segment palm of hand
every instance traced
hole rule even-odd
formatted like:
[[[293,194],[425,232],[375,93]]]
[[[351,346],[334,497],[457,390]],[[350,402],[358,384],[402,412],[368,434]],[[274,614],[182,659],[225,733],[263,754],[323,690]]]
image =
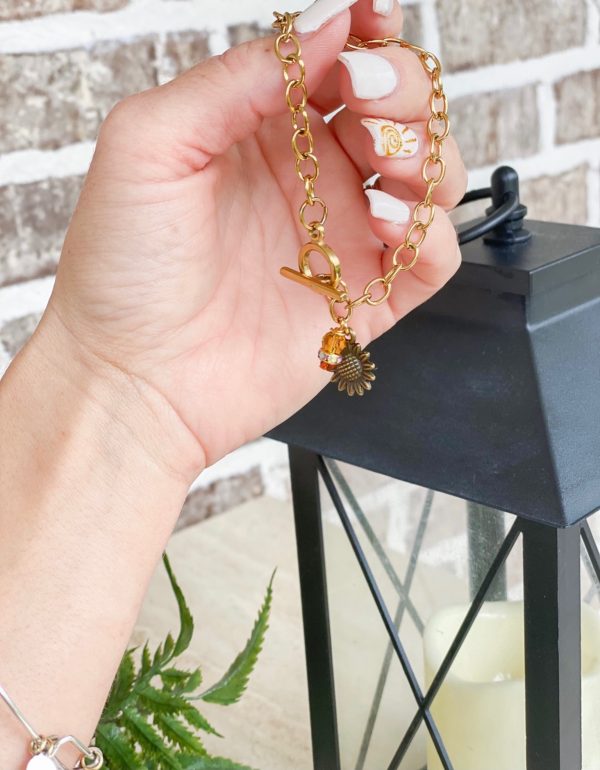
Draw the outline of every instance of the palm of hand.
[[[325,298],[280,277],[279,268],[285,264],[295,266],[297,250],[308,239],[296,217],[303,190],[295,173],[289,142],[289,119],[285,116],[264,122],[259,132],[195,172],[179,173],[177,158],[162,155],[159,146],[122,154],[107,148],[111,163],[105,163],[101,144],[65,242],[52,305],[68,328],[90,352],[143,379],[160,391],[202,442],[210,463],[229,448],[260,435],[292,413],[328,383],[328,375],[319,369],[316,355],[322,334],[333,325]],[[331,205],[326,238],[342,259],[344,276],[354,294],[381,271],[381,245],[369,230],[359,174],[318,115],[312,115],[315,137],[323,163],[317,191]],[[354,325],[363,344],[392,324],[392,313],[385,306],[358,312]],[[159,158],[160,169],[152,168],[147,158]],[[99,242],[97,236],[99,229],[106,234]]]

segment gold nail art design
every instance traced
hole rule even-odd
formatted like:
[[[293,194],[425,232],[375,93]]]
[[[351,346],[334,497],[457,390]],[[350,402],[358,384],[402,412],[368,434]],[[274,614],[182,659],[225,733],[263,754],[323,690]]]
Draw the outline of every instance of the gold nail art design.
[[[414,156],[417,152],[419,144],[416,133],[404,124],[385,119],[371,118],[366,118],[360,121],[369,131],[373,139],[375,152],[381,157],[398,158],[406,158]]]

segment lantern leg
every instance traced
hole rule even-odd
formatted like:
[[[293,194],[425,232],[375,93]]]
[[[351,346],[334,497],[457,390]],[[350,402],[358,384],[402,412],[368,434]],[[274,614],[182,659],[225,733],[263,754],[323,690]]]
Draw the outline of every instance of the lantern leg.
[[[581,599],[580,576],[580,526],[559,529],[531,522],[522,522],[524,579],[526,720],[527,750],[527,770],[581,770],[582,761],[581,716]]]
[[[314,770],[340,770],[339,747],[332,650],[330,632],[328,599],[319,487],[318,454],[290,445],[289,452],[291,479],[296,531],[308,684]]]

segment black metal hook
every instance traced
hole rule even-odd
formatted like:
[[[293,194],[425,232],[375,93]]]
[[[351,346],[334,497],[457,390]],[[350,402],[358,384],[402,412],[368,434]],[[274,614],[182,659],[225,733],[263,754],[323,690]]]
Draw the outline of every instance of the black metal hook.
[[[520,202],[519,193],[519,181],[517,172],[510,167],[504,166],[497,169],[492,176],[492,187],[478,189],[468,192],[458,205],[463,205],[474,201],[491,198],[493,205],[486,210],[487,216],[471,226],[458,231],[459,244],[463,245],[484,236],[486,242],[502,245],[510,245],[527,241],[531,237],[531,233],[523,228],[523,222],[527,213],[527,208]]]

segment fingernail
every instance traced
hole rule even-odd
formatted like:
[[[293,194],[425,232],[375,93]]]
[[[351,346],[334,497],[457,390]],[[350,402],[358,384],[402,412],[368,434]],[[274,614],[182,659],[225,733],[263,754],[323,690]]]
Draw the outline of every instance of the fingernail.
[[[415,132],[403,124],[386,119],[366,118],[361,120],[361,124],[368,129],[373,140],[376,154],[383,157],[396,158],[408,158],[413,156],[418,152],[419,142]]]
[[[374,189],[370,189],[365,191],[370,203],[370,210],[373,217],[387,221],[394,224],[404,224],[409,221],[410,209],[404,202],[389,194],[379,190]]]
[[[386,58],[369,52],[359,51],[352,51],[339,54],[338,58],[346,67],[350,75],[354,94],[357,98],[372,100],[379,99],[389,95],[394,91],[398,83],[397,75],[393,66]]]
[[[353,5],[358,0],[317,0],[311,5],[296,18],[294,25],[296,32],[303,34],[309,33],[317,30],[340,13]]]
[[[382,16],[390,16],[393,10],[396,0],[373,0],[373,8],[374,12]]]

